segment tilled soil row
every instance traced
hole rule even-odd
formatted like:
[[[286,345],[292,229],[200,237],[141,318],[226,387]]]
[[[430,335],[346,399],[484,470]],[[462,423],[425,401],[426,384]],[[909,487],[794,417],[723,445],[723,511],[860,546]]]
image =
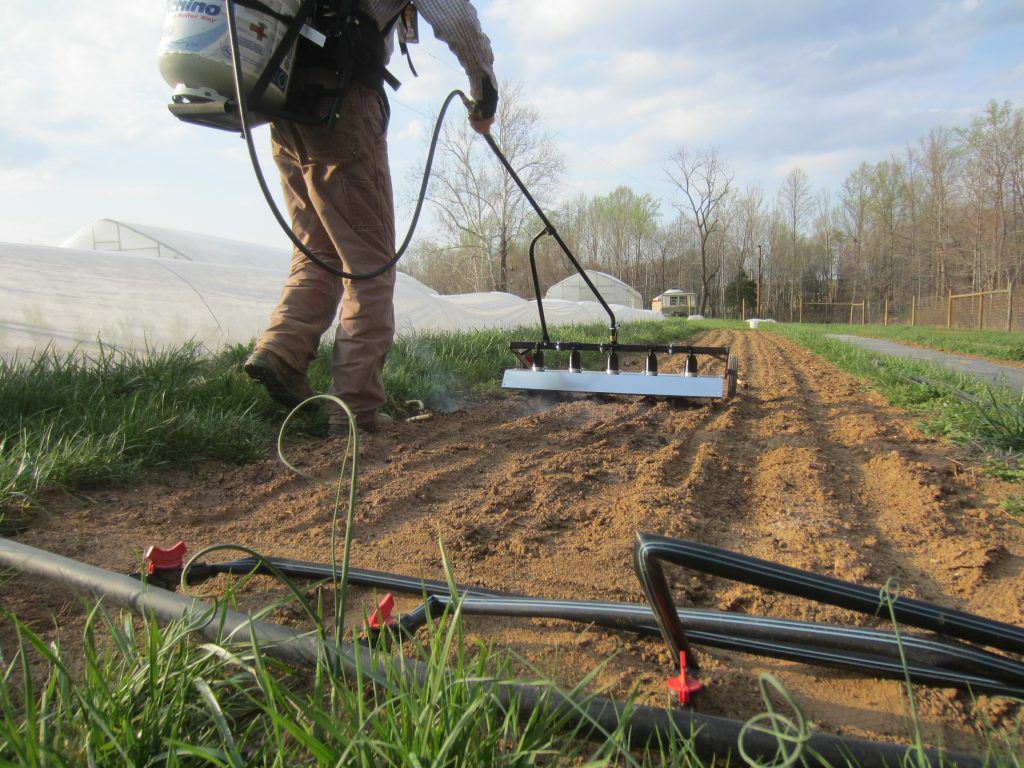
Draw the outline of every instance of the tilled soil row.
[[[903,593],[1015,623],[1024,623],[1024,535],[997,511],[995,482],[961,470],[954,448],[918,433],[909,418],[823,360],[770,332],[717,331],[703,336],[701,344],[730,346],[739,356],[741,385],[736,399],[699,406],[644,400],[549,399],[510,394],[423,422],[400,424],[364,438],[353,560],[360,567],[442,578],[441,541],[459,582],[541,596],[643,602],[632,568],[631,549],[636,530],[692,539],[785,564],[876,586],[894,578]],[[20,540],[117,570],[136,569],[141,546],[187,539],[194,549],[214,542],[235,541],[272,555],[327,562],[334,489],[293,477],[270,458],[247,467],[207,466],[196,472],[170,474],[145,487],[50,499],[50,515]],[[784,681],[811,720],[827,730],[881,738],[905,738],[907,702],[898,682],[875,681],[817,668],[710,650],[700,654],[707,689],[693,705],[700,711],[746,719],[764,708],[757,691],[757,673],[770,671]],[[596,684],[611,696],[624,697],[635,689],[645,703],[663,703],[671,661],[661,641],[557,622],[467,618],[470,635],[518,653],[523,671],[532,666],[570,687],[599,664]],[[844,611],[680,570],[671,572],[679,603],[801,619],[878,624]],[[962,749],[976,743],[969,701],[962,693],[918,691],[925,738]],[[6,604],[41,625],[50,612],[71,628],[81,620],[78,604],[48,587],[19,580],[4,588]],[[327,478],[337,469],[342,442],[295,444],[289,452],[316,475]],[[273,587],[253,586],[254,602],[274,594]],[[994,717],[1011,718],[1013,708],[995,707]]]

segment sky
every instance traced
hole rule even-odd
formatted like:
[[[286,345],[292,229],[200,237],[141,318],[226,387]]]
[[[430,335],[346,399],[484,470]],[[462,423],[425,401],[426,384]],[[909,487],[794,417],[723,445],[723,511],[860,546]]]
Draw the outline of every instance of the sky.
[[[743,186],[759,182],[770,197],[791,168],[802,167],[815,188],[837,189],[848,172],[864,161],[877,162],[902,151],[937,126],[965,126],[992,98],[1024,107],[1024,1],[1011,0],[724,0],[715,3],[669,0],[473,0],[494,50],[499,81],[515,81],[568,161],[561,196],[605,194],[621,184],[656,197],[669,217],[678,198],[666,176],[667,159],[682,145],[691,151],[716,148]],[[0,0],[0,133],[0,241],[54,246],[99,217],[288,247],[260,193],[242,140],[236,135],[181,123],[166,111],[171,90],[158,73],[156,57],[166,5],[159,0],[114,3],[79,0],[45,0],[45,13],[27,12],[24,2]],[[394,95],[389,144],[402,236],[436,112],[448,91],[469,86],[455,57],[422,25],[422,44],[412,48],[418,79],[397,56],[390,67],[404,83]],[[272,189],[278,188],[265,126],[254,136]]]

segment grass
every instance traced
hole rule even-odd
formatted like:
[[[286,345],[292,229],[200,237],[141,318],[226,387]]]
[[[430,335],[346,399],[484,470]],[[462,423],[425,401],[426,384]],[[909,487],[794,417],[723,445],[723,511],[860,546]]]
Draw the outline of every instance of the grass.
[[[237,370],[245,350],[238,348],[210,357],[193,344],[140,356],[108,349],[88,358],[45,351],[27,360],[0,361],[0,507],[31,503],[39,490],[44,487],[81,488],[104,482],[117,482],[137,478],[144,469],[205,458],[244,461],[260,455],[272,437],[274,409],[268,399],[258,397]]]
[[[817,326],[828,333],[841,333],[885,339],[917,345],[955,354],[964,354],[997,360],[1024,362],[1024,334],[1017,332],[955,329],[924,327],[869,325],[834,325]]]
[[[1020,495],[1014,495],[1008,497],[1001,502],[1000,506],[1005,512],[1014,517],[1024,519],[1024,496]]]
[[[1024,396],[1016,395],[1004,388],[989,385],[926,363],[885,356],[825,337],[836,329],[832,326],[779,324],[771,327],[772,331],[788,337],[854,375],[867,380],[893,404],[919,415],[924,430],[976,448],[1011,471],[1014,462],[1024,455]]]
[[[1014,460],[1001,460],[990,459],[986,461],[984,466],[987,473],[997,478],[1008,482],[1019,483],[1024,483],[1024,458],[1018,458]]]
[[[502,706],[491,692],[489,682],[508,679],[509,658],[486,647],[466,644],[457,615],[447,617],[393,655],[378,647],[385,677],[376,684],[338,677],[328,668],[322,603],[310,615],[316,621],[320,663],[310,674],[271,661],[256,646],[188,642],[188,628],[178,623],[162,629],[152,622],[110,619],[100,607],[90,612],[80,646],[51,644],[11,616],[17,646],[0,654],[0,760],[22,765],[221,765],[414,765],[693,765],[686,739],[639,760],[629,752],[623,732],[611,733],[602,743],[585,742],[558,720],[539,710],[521,716],[515,706]],[[145,361],[124,357],[97,362],[95,369],[65,360],[37,361],[22,374],[35,374],[52,363],[77,384],[61,389],[66,393],[88,392],[91,398],[71,398],[77,409],[102,409],[110,396],[109,381],[128,376],[152,382],[181,381],[183,367],[200,366],[203,378],[234,377],[244,349],[212,362],[189,350],[153,371]],[[474,355],[461,354],[448,337],[429,340],[439,366],[456,359],[475,365]],[[416,680],[405,673],[406,653],[428,666],[426,679]],[[346,561],[354,517],[354,496],[350,494],[342,568]],[[336,627],[344,626],[345,589],[335,592]],[[351,492],[355,491],[357,443],[353,442]],[[52,416],[67,418],[55,404]],[[25,396],[25,411],[36,402]],[[554,689],[543,680],[531,682]]]
[[[251,347],[235,346],[213,356],[194,344],[140,355],[107,348],[92,356],[44,351],[28,359],[0,360],[0,510],[33,506],[44,488],[83,489],[100,484],[136,481],[156,467],[184,465],[211,459],[244,462],[266,454],[283,413],[240,369]],[[398,338],[385,369],[385,383],[392,409],[399,411],[408,399],[423,400],[430,409],[451,409],[499,387],[502,370],[514,362],[507,346],[510,339],[538,339],[538,330],[424,334]],[[671,320],[631,324],[622,330],[621,342],[658,344],[687,338],[708,325]],[[552,338],[566,340],[604,340],[608,331],[599,325],[552,328]],[[330,383],[330,344],[325,344],[308,372],[313,387],[324,392]],[[325,434],[325,425],[311,413],[296,426],[310,434]]]
[[[313,671],[294,669],[266,657],[255,644],[190,643],[186,626],[176,622],[163,629],[152,622],[110,618],[100,607],[91,610],[80,645],[69,649],[46,641],[13,618],[17,649],[5,659],[0,685],[0,758],[22,766],[165,766],[330,765],[363,766],[698,765],[690,739],[680,737],[645,755],[632,755],[621,730],[600,741],[584,741],[564,720],[538,709],[524,716],[513,706],[502,706],[490,689],[491,682],[528,682],[509,678],[510,657],[487,646],[466,643],[457,613],[444,616],[402,647],[408,655],[427,666],[424,680],[407,674],[407,655],[392,654],[384,641],[374,647],[384,678],[335,676],[324,661]],[[533,679],[530,683],[555,691],[550,683]],[[330,642],[318,634],[320,646]]]
[[[555,692],[554,684],[542,679],[513,679],[509,672],[514,659],[506,652],[465,640],[457,607],[399,647],[382,640],[372,647],[382,675],[337,675],[327,666],[326,635],[311,634],[322,648],[315,670],[297,669],[269,658],[257,645],[220,640],[198,643],[189,640],[189,627],[177,622],[162,627],[127,616],[112,619],[101,606],[91,609],[80,641],[49,642],[10,616],[15,642],[12,652],[4,652],[0,669],[0,762],[22,766],[301,766],[627,766],[638,768],[739,764],[725,757],[712,761],[699,758],[692,735],[677,734],[642,751],[631,748],[621,727],[589,741],[561,715],[540,708],[526,714],[496,699],[491,683],[527,683]],[[992,768],[1021,768],[1021,722],[995,727],[980,710],[979,723]],[[767,713],[749,720],[751,727],[783,728],[766,694]],[[427,672],[420,680],[407,673],[409,658],[424,664]],[[928,765],[910,751],[905,765]],[[775,684],[802,723],[799,707]],[[571,695],[582,704],[586,679]],[[799,765],[800,743],[787,745]],[[915,723],[909,723],[914,744],[921,746]]]

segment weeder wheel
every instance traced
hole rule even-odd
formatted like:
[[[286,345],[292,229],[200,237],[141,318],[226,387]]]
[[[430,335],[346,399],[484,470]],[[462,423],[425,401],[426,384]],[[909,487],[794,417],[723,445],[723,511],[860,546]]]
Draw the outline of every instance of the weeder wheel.
[[[736,392],[738,377],[738,359],[735,354],[730,354],[728,358],[726,372],[725,399],[730,399],[734,397]]]

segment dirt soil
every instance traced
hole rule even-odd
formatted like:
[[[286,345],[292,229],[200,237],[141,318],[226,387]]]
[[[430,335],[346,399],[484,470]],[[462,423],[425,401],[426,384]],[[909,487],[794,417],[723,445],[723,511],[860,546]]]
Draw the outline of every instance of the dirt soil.
[[[1024,527],[1000,511],[997,502],[1015,489],[974,472],[959,449],[922,435],[907,416],[837,368],[772,332],[718,331],[703,335],[701,344],[731,346],[740,360],[740,387],[735,400],[698,406],[629,398],[610,402],[581,398],[555,403],[519,394],[500,396],[418,423],[399,422],[363,439],[353,565],[443,579],[438,540],[443,539],[457,581],[544,597],[644,602],[632,568],[631,549],[636,530],[690,539],[876,587],[895,576],[903,593],[1007,622],[1024,624]],[[327,563],[334,489],[299,479],[272,457],[245,467],[218,465],[162,475],[143,487],[105,489],[47,499],[47,514],[18,540],[118,571],[136,570],[144,546],[186,540],[192,551],[215,542],[238,542],[268,554]],[[692,706],[702,712],[747,719],[763,709],[756,678],[763,670],[779,676],[815,724],[826,731],[905,741],[908,706],[901,683],[713,650],[699,651],[706,689]],[[662,641],[553,621],[470,618],[465,621],[470,635],[512,650],[569,687],[611,655],[596,679],[607,695],[625,697],[637,686],[641,702],[664,703],[672,662]],[[800,619],[870,623],[840,610],[680,570],[672,574],[680,604]],[[52,586],[20,577],[0,587],[3,604],[42,631],[78,632],[82,618],[80,603]],[[961,692],[919,688],[917,694],[925,740],[967,750],[979,744],[971,701]],[[291,457],[326,478],[336,473],[343,441],[303,441],[291,445]],[[996,701],[989,713],[1007,725],[1020,711]],[[249,585],[255,603],[274,594],[267,578]],[[363,592],[357,604],[371,611],[372,596]]]

